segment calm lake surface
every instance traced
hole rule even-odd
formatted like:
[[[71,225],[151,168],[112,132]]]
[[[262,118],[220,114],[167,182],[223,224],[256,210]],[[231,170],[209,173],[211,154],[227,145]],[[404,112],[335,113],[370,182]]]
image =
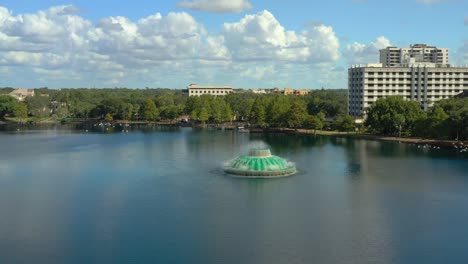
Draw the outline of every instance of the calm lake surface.
[[[128,133],[98,133],[52,127],[47,129],[0,131],[0,263],[343,263],[468,263],[468,155],[451,150],[423,149],[408,144],[339,138],[270,134],[249,134],[230,131],[193,130],[189,128],[131,128]],[[273,153],[293,161],[301,172],[294,176],[277,179],[239,179],[224,175],[220,169],[222,164],[254,146],[270,146]]]

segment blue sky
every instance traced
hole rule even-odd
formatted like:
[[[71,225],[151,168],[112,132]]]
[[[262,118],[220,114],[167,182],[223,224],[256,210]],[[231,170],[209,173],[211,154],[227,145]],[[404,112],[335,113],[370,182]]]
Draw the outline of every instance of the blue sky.
[[[450,48],[450,63],[460,65],[468,64],[468,0],[339,0],[317,1],[293,0],[288,1],[228,0],[101,1],[3,0],[0,4],[0,86],[27,87],[154,87],[184,88],[188,83],[225,84],[240,87],[346,88],[347,68],[350,64],[376,62],[378,58],[378,49],[390,44],[405,47],[413,43],[424,43]]]

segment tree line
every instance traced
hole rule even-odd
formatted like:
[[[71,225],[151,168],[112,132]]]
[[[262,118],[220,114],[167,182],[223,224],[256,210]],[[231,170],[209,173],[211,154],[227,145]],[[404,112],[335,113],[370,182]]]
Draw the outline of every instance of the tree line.
[[[297,97],[278,94],[264,95],[259,95],[247,92],[230,94],[225,96],[215,96],[205,95],[198,97],[189,97],[182,90],[159,89],[64,89],[58,90],[43,88],[35,90],[35,96],[26,98],[25,102],[17,102],[11,97],[4,95],[12,89],[6,88],[0,91],[0,118],[10,115],[22,118],[29,117],[44,118],[48,117],[65,118],[96,118],[112,120],[145,121],[174,120],[184,115],[188,116],[196,122],[207,123],[220,123],[228,121],[244,121],[264,127],[282,126],[301,127],[310,116],[314,115],[323,121],[326,117],[331,118],[341,115],[345,115],[347,111],[346,105],[347,99],[346,90],[321,90],[313,91],[310,96]],[[293,109],[293,119],[288,120],[289,108]],[[27,111],[15,111],[16,108]],[[266,115],[262,117],[262,110]]]
[[[89,118],[111,120],[144,121],[177,120],[183,116],[190,118],[195,123],[207,123],[216,124],[233,121],[244,121],[255,127],[268,128],[304,128],[318,130],[354,131],[356,127],[353,118],[347,115],[347,90],[313,90],[309,95],[299,96],[276,94],[268,94],[260,95],[247,92],[229,94],[225,96],[204,95],[199,97],[190,97],[181,90],[161,89],[128,89],[124,88],[108,89],[64,89],[58,90],[43,88],[35,90],[35,96],[27,98],[24,102],[19,102],[5,93],[12,92],[13,88],[0,88],[0,119],[9,116],[20,118],[34,117],[41,118]],[[367,109],[367,119],[359,131],[386,136],[407,136],[442,139],[468,139],[468,99],[448,99],[437,102],[428,112],[424,112],[417,102],[406,101],[400,97],[389,97],[377,101]]]
[[[378,99],[368,110],[365,125],[369,132],[380,135],[389,136],[403,136],[418,137],[438,139],[445,139],[468,140],[468,98],[454,98],[441,100],[437,102],[426,112],[422,110],[418,102],[406,101],[401,97],[396,96],[392,96],[385,99]]]

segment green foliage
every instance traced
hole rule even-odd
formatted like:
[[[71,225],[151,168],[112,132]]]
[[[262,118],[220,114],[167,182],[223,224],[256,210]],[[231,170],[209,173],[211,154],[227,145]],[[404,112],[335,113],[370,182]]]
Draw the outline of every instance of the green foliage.
[[[266,125],[266,101],[263,96],[258,96],[260,97],[257,97],[252,106],[250,113],[249,120],[251,124],[263,127]]]
[[[446,100],[441,100],[438,104],[444,111],[448,116],[445,122],[448,129],[448,137],[452,139],[460,140],[464,139],[468,139],[468,98],[460,99],[462,98],[453,98]]]
[[[305,121],[305,128],[312,129],[314,130],[314,134],[317,130],[321,130],[323,128],[324,124],[324,117],[323,119],[324,113],[316,115],[308,115]]]
[[[0,118],[5,118],[3,117],[7,114],[12,114],[14,110],[16,104],[17,104],[16,100],[12,97],[8,95],[0,95]]]
[[[112,122],[113,121],[113,117],[112,114],[108,113],[104,116],[106,117],[103,119],[107,122]]]
[[[310,114],[315,115],[322,111],[327,117],[334,117],[347,114],[348,111],[347,106],[347,90],[343,89],[331,90],[326,90],[322,89],[320,90],[315,90],[310,93],[307,98],[307,107]]]
[[[185,105],[184,112],[189,114],[193,120],[198,120],[202,122],[220,123],[222,122],[231,121],[233,117],[232,109],[230,105],[224,100],[224,97],[208,95],[203,95],[199,97],[193,96],[194,97],[189,97]]]
[[[281,95],[275,95],[271,100],[267,108],[267,122],[270,126],[279,127],[283,127],[287,126],[288,114],[290,108],[292,103],[290,98],[294,98]]]
[[[308,114],[306,104],[303,100],[294,100],[291,107],[288,112],[286,116],[288,127],[295,128],[303,127],[304,123],[308,116]]]
[[[24,119],[28,117],[28,112],[27,105],[24,103],[19,103],[15,104],[13,111],[14,116],[19,119]]]
[[[126,103],[123,105],[122,114],[122,119],[125,120],[132,120],[133,118],[134,113],[133,110],[134,107],[133,106],[131,103]]]
[[[146,120],[156,120],[157,117],[158,119],[159,113],[159,112],[153,100],[149,99],[148,98],[145,102],[143,113],[143,118]]]
[[[209,118],[209,114],[208,111],[206,107],[202,107],[198,113],[198,118],[202,123],[206,123],[206,120],[207,122]]]
[[[65,118],[69,116],[68,108],[67,107],[59,106],[55,113],[57,118],[61,119]]]
[[[50,100],[48,96],[42,96],[39,94],[35,94],[35,95],[31,97],[27,97],[25,101],[27,105],[28,109],[32,116],[39,117],[49,117],[51,113],[50,104]]]
[[[0,95],[8,94],[14,90],[14,88],[8,87],[3,87],[5,88],[0,88]]]
[[[165,106],[161,107],[161,114],[160,114],[162,119],[171,120],[173,120],[179,117],[182,113],[184,109],[184,106],[180,104],[181,105],[173,105]]]
[[[368,109],[368,116],[365,123],[371,132],[382,135],[393,136],[398,136],[405,135],[409,136],[413,134],[415,126],[420,120],[425,118],[425,113],[421,109],[418,102],[406,101],[401,97],[395,96],[391,96],[387,98],[378,100]]]
[[[334,124],[337,130],[347,132],[354,131],[356,127],[356,125],[353,118],[351,116],[347,115],[342,115],[338,117]]]
[[[237,120],[243,120],[248,119],[249,116],[256,97],[253,94],[249,93],[232,93],[225,96],[225,101],[231,108],[231,109]]]

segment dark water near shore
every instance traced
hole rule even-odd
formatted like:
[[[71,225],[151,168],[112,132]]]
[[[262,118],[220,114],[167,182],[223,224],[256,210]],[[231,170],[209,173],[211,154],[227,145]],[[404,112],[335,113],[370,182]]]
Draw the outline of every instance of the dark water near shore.
[[[9,128],[0,133],[0,263],[468,263],[468,154],[449,149],[422,149],[406,144],[364,140],[297,135],[236,133],[232,131],[193,130],[189,128],[130,128],[128,133],[85,133],[83,129],[75,130],[52,128],[23,131]],[[220,169],[222,163],[246,151],[249,147],[268,145],[273,153],[295,162],[301,172],[295,176],[277,179],[238,179],[223,175]]]

